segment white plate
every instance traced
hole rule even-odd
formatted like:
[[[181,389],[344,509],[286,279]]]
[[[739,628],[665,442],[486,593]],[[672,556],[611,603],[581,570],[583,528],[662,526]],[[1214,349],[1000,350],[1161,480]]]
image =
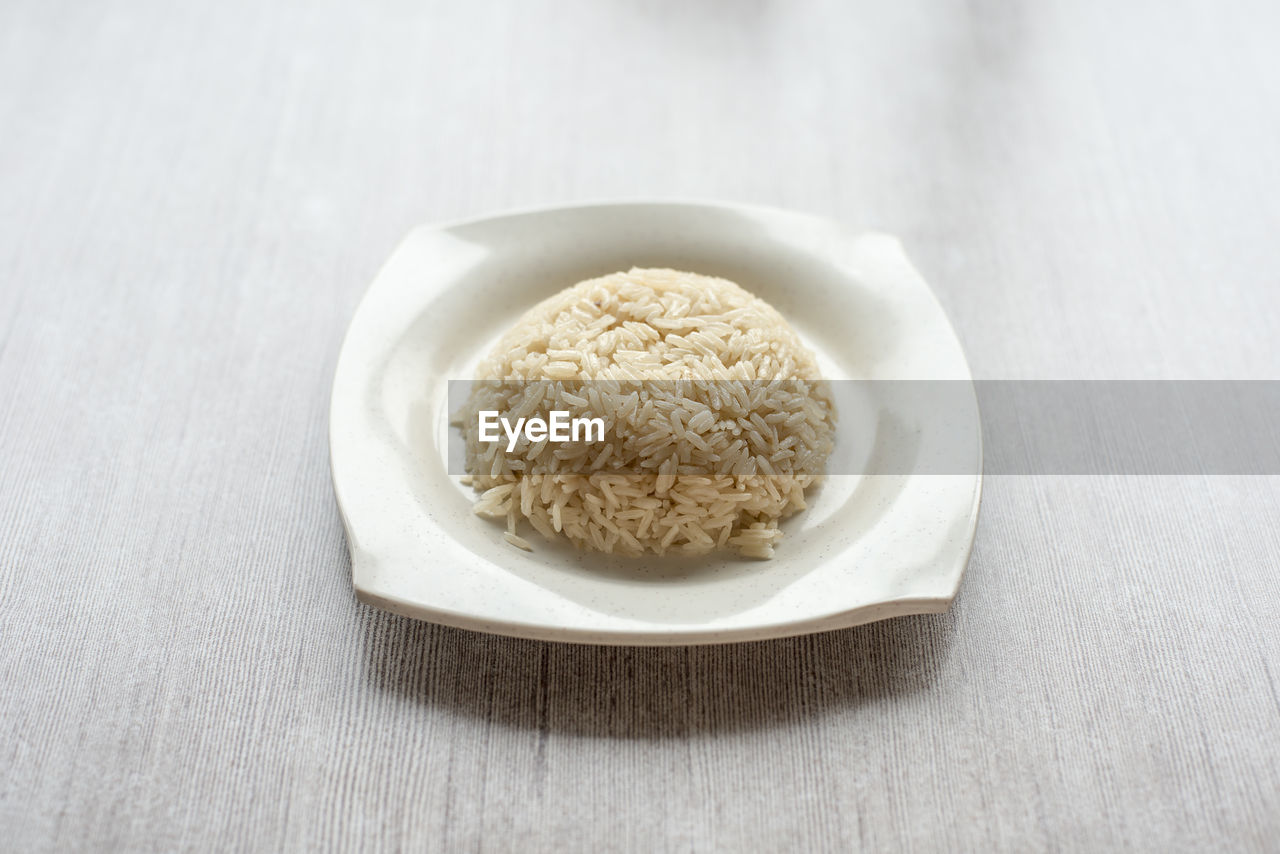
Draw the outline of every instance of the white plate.
[[[338,359],[331,406],[330,440],[333,481],[352,556],[354,587],[359,600],[400,614],[469,629],[542,639],[615,644],[692,644],[759,639],[834,629],[899,615],[945,611],[954,597],[971,549],[980,497],[981,440],[973,441],[973,474],[829,476],[808,510],[782,523],[785,535],[771,562],[720,555],[702,559],[609,557],[546,543],[529,532],[536,551],[525,553],[504,543],[501,524],[472,514],[473,493],[446,472],[447,380],[464,378],[495,339],[536,301],[580,280],[636,266],[668,267],[729,278],[775,305],[814,349],[828,378],[971,380],[961,348],[937,301],[892,237],[853,234],[831,221],[764,208],[701,203],[624,203],[577,206],[505,215],[412,231],[375,278],[354,317]]]

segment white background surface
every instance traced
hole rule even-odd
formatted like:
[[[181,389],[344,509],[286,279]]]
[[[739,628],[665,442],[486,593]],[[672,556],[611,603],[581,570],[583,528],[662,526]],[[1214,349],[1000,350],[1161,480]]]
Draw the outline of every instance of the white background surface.
[[[952,612],[801,639],[706,649],[595,649],[510,640],[423,625],[356,605],[327,473],[325,407],[340,336],[364,285],[410,226],[508,207],[607,197],[698,196],[792,207],[898,233],[949,311],[978,378],[1274,378],[1280,359],[1280,70],[1275,6],[1263,3],[999,3],[635,2],[485,4],[8,2],[0,7],[0,829],[15,850],[374,847],[687,850],[857,848],[1274,849],[1280,830],[1280,596],[1277,480],[1245,477],[989,478],[971,569]]]

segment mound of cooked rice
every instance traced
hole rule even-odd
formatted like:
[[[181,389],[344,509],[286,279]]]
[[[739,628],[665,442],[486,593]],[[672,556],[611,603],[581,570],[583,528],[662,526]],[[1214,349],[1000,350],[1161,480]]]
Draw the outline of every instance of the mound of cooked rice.
[[[833,444],[835,412],[814,358],[777,310],[730,281],[664,269],[634,269],[577,284],[536,305],[505,335],[479,367],[468,403],[454,418],[465,434],[468,477],[479,492],[475,512],[507,520],[507,542],[529,550],[516,528],[523,519],[549,540],[564,536],[581,548],[624,554],[699,553],[730,546],[746,556],[768,558],[782,536],[778,520],[805,508],[804,490],[816,481]],[[604,442],[570,444],[521,441],[509,455],[506,442],[480,443],[476,416],[484,409],[525,416],[556,409],[605,418]]]

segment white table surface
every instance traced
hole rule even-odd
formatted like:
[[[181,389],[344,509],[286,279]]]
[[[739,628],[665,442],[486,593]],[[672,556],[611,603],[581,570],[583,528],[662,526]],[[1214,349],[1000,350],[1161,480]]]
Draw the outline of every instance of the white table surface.
[[[416,623],[356,604],[328,475],[325,407],[340,337],[365,284],[409,227],[498,209],[600,198],[700,197],[792,207],[899,234],[951,315],[979,378],[1275,378],[1280,360],[1280,16],[1270,3],[727,2],[423,3],[8,0],[0,13],[0,847],[23,851],[83,849],[791,850],[1272,849],[1280,845],[1280,483],[1265,477],[989,477],[973,560],[952,611],[800,639],[716,648],[591,648],[503,639]]]

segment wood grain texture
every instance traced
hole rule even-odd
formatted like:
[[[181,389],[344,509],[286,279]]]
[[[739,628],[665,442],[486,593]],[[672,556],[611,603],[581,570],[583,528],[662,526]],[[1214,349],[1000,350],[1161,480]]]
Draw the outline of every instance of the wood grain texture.
[[[1276,6],[1262,3],[720,2],[403,3],[9,0],[0,6],[0,844],[13,850],[637,850],[1274,850],[1280,837],[1280,539],[1275,478],[990,478],[971,567],[953,611],[806,638],[717,648],[607,649],[515,641],[419,624],[357,605],[328,478],[325,407],[340,336],[367,281],[410,226],[507,207],[610,197],[709,197],[793,207],[899,233],[952,316],[978,377],[1275,378],[1280,358],[1280,66],[1275,55]]]

